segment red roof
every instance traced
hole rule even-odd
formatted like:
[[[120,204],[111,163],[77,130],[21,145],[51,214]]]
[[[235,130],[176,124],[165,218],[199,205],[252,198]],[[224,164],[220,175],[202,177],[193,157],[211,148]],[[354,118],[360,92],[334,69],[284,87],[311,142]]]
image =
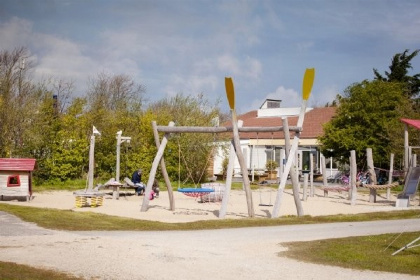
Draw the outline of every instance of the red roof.
[[[417,129],[419,129],[420,131],[420,120],[408,119],[401,119],[401,121],[416,128]]]
[[[36,159],[22,158],[0,158],[0,171],[33,171],[35,167]]]
[[[314,139],[319,136],[323,135],[323,125],[332,119],[336,112],[336,107],[318,107],[320,108],[315,108],[305,114],[302,133],[299,138]],[[254,110],[237,117],[238,119],[243,121],[243,127],[261,127],[282,126],[283,122],[281,117],[257,117],[257,110]],[[258,133],[252,132],[240,132],[240,138],[243,139],[265,139],[284,139],[284,135],[283,132],[263,132]],[[298,118],[298,116],[288,117],[288,126],[296,126]],[[226,126],[232,126],[230,121],[223,125]],[[293,136],[292,131],[290,136]]]

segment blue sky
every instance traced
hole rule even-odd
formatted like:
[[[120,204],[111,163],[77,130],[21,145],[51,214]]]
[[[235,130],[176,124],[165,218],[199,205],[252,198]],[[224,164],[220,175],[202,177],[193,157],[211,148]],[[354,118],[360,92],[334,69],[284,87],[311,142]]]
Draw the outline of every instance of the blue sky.
[[[393,55],[408,49],[412,51],[420,48],[420,1],[354,0],[343,1],[277,0],[256,1],[216,0],[55,0],[0,0],[0,50],[11,50],[22,45],[28,48],[35,66],[33,74],[34,79],[65,79],[74,81],[77,94],[84,95],[90,79],[102,72],[110,74],[126,74],[146,87],[146,96],[151,102],[180,93],[191,95],[202,93],[211,101],[222,100],[221,109],[228,110],[224,87],[224,76],[232,76],[235,86],[237,111],[241,113],[258,108],[266,98],[282,99],[282,106],[300,106],[302,80],[305,69],[314,67],[316,71],[315,81],[309,106],[323,106],[352,83],[373,78],[373,67],[382,73],[387,70]],[[415,73],[420,73],[420,56],[411,61]]]

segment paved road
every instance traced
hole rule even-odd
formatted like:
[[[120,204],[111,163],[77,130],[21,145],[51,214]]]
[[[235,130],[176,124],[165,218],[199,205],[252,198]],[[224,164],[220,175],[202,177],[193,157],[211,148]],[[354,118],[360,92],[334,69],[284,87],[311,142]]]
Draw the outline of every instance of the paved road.
[[[278,252],[286,249],[280,243],[291,241],[300,241],[353,236],[420,231],[420,219],[302,225],[195,231],[143,232],[126,231],[124,232],[108,231],[67,232],[42,229],[33,224],[26,223],[11,215],[0,211],[0,260],[5,260],[58,269],[87,277],[97,277],[101,279],[308,279],[412,279],[420,278],[406,275],[353,270],[303,263],[278,256]]]

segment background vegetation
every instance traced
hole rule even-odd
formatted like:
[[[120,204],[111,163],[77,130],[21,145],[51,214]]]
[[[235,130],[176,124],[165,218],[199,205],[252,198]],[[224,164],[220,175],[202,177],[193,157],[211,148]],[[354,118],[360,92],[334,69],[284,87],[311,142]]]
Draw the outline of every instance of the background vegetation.
[[[147,104],[147,96],[144,86],[127,75],[100,73],[90,78],[88,89],[84,94],[76,93],[73,81],[57,80],[51,77],[39,82],[32,81],[30,75],[34,68],[29,52],[24,47],[13,50],[0,50],[0,138],[0,157],[28,157],[37,159],[37,168],[34,174],[35,184],[63,182],[69,180],[85,179],[88,171],[88,159],[89,141],[93,125],[103,134],[95,140],[95,174],[97,180],[105,181],[115,176],[116,151],[116,132],[122,130],[124,136],[132,137],[131,144],[123,143],[121,158],[121,177],[129,176],[135,170],[141,167],[146,181],[156,150],[151,124],[154,119],[159,125],[167,125],[171,120],[180,126],[213,126],[216,120],[223,124],[227,115],[219,110],[219,102],[211,103],[201,94],[190,96],[179,95]],[[393,57],[389,71],[382,75],[374,68],[374,80],[357,82],[350,86],[330,104],[338,107],[336,117],[325,126],[325,134],[320,139],[324,155],[333,157],[344,162],[348,161],[348,151],[356,150],[360,168],[363,164],[366,148],[372,148],[376,167],[386,167],[391,152],[396,155],[396,162],[401,161],[403,146],[403,126],[400,122],[400,117],[420,119],[419,96],[420,74],[410,75],[411,61],[417,54],[419,49],[411,53],[407,50]],[[169,175],[173,181],[180,179],[194,184],[206,179],[205,171],[213,148],[207,144],[219,139],[217,135],[194,134],[178,134],[171,139],[165,153]],[[409,138],[413,145],[420,140],[420,132],[412,130]]]
[[[106,180],[115,176],[116,150],[116,132],[122,130],[124,135],[132,138],[130,144],[123,143],[121,147],[121,177],[131,177],[132,172],[140,168],[145,169],[143,180],[147,180],[147,175],[156,152],[156,148],[151,125],[151,121],[156,121],[158,125],[166,125],[172,120],[178,125],[211,126],[215,118],[223,118],[224,114],[219,111],[217,102],[213,104],[209,103],[202,94],[193,97],[180,94],[176,96],[145,105],[146,96],[144,86],[135,82],[128,75],[112,75],[100,73],[90,79],[87,92],[82,96],[75,94],[73,82],[46,80],[35,84],[30,78],[30,71],[34,70],[26,48],[17,48],[12,51],[4,50],[0,52],[0,137],[0,157],[37,158],[37,168],[34,173],[35,183],[56,183],[64,181],[85,178],[88,171],[88,157],[90,136],[94,125],[101,133],[101,137],[96,137],[95,152],[95,174],[98,180]],[[179,135],[170,143],[165,155],[169,174],[173,180],[177,179],[179,170],[181,177],[190,181],[198,181],[208,162],[202,159],[208,158],[211,148],[212,135],[199,135]],[[183,151],[181,161],[179,150]]]
[[[359,169],[366,169],[366,148],[372,148],[375,166],[389,170],[389,157],[392,152],[395,156],[395,163],[402,162],[404,150],[404,126],[401,122],[400,118],[420,119],[420,74],[409,76],[409,71],[412,67],[410,61],[418,54],[419,49],[410,54],[406,51],[395,55],[389,67],[390,72],[385,71],[384,77],[374,68],[375,79],[371,80],[366,80],[352,84],[328,106],[337,106],[336,116],[324,126],[324,135],[318,139],[322,144],[322,153],[328,157],[332,156],[342,163],[349,163],[349,151],[355,150]],[[420,140],[420,131],[409,127],[410,146],[417,146]]]

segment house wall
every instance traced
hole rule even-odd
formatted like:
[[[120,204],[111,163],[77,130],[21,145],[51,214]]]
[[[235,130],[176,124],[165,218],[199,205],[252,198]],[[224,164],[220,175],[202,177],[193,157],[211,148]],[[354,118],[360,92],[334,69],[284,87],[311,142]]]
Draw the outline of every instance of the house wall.
[[[30,176],[29,172],[21,171],[14,171],[10,172],[4,171],[0,171],[0,196],[30,196],[29,189],[29,176]],[[7,183],[8,177],[11,175],[19,175],[20,179],[20,186],[18,187],[7,187]]]
[[[255,146],[249,144],[251,143],[247,140],[241,140],[241,148],[249,174],[251,174],[253,170],[255,174],[263,174],[266,168],[265,167],[267,160],[266,150],[267,150],[265,145]],[[223,171],[222,168],[223,161],[225,157],[229,157],[230,142],[226,142],[220,143],[219,141],[219,146],[214,157],[213,168],[214,174],[222,174]],[[241,175],[241,169],[237,158],[235,155],[234,168],[234,175]]]
[[[246,164],[249,174],[252,174],[252,170],[256,174],[263,174],[266,169],[267,155],[267,148],[268,142],[261,141],[260,145],[256,145],[255,140],[241,140],[241,145]],[[229,157],[230,142],[223,142],[225,143],[220,143],[215,155],[213,163],[213,168],[214,174],[222,174],[222,165],[224,157]],[[321,153],[317,150],[317,146],[303,146],[299,147],[298,152],[299,155],[298,160],[298,169],[301,170],[304,168],[302,160],[302,151],[315,151],[314,159],[316,162],[314,167],[316,172],[322,173],[322,170],[320,160]],[[327,164],[327,177],[334,176],[338,171],[338,169]],[[241,173],[239,162],[235,155],[234,170],[234,175],[240,175]],[[281,176],[280,167],[280,162],[277,171],[278,176]],[[284,149],[284,145],[275,145],[276,147],[280,147]]]

